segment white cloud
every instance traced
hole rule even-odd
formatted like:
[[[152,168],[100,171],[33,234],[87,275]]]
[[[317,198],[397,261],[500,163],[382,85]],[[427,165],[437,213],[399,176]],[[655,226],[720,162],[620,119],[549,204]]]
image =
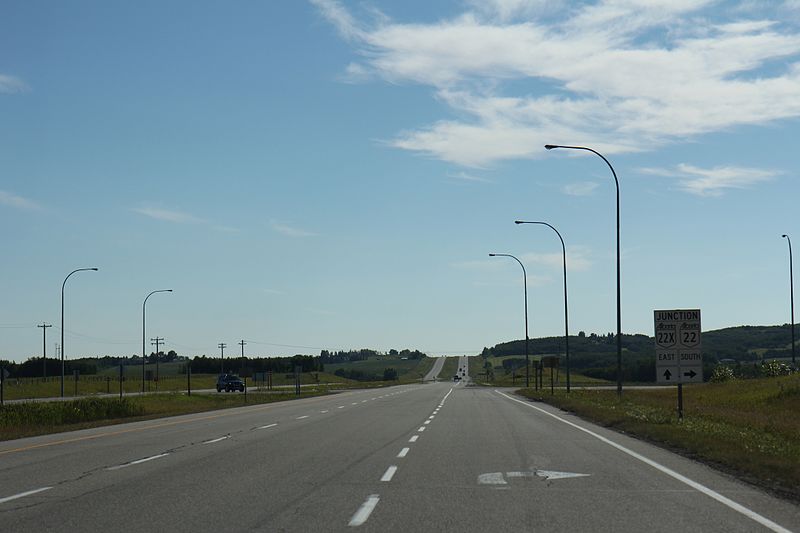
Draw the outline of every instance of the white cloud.
[[[148,217],[159,220],[177,223],[201,223],[205,221],[187,213],[181,211],[152,207],[140,207],[138,208],[132,208],[133,211]]]
[[[679,187],[686,192],[700,196],[719,196],[727,189],[743,189],[772,179],[780,173],[770,170],[731,166],[719,166],[707,169],[685,164],[679,164],[674,169],[654,168],[643,168],[638,170],[642,173],[666,177],[678,178]]]
[[[706,11],[714,0],[597,0],[592,5],[545,13],[536,0],[473,0],[467,10],[450,18],[429,23],[398,23],[380,16],[372,24],[359,22],[338,1],[312,0],[324,16],[355,44],[360,60],[347,67],[350,79],[381,78],[392,83],[414,83],[429,86],[457,119],[443,120],[401,132],[389,144],[463,166],[485,167],[498,160],[543,156],[545,143],[585,144],[609,153],[652,149],[661,145],[712,132],[800,116],[800,34],[795,27],[757,14],[746,20],[728,10]]]
[[[469,0],[469,4],[479,12],[490,18],[502,21],[508,21],[516,18],[530,16],[537,14],[551,13],[563,8],[564,1],[559,0]]]
[[[30,200],[8,192],[0,190],[0,205],[3,205],[19,209],[34,210],[42,209],[40,205]]]
[[[9,75],[0,74],[0,93],[9,93],[9,94],[25,92],[29,90],[29,88],[27,84],[19,78]]]
[[[562,187],[562,192],[568,195],[573,196],[588,196],[592,194],[599,185],[595,182],[578,182],[574,183],[568,184]]]
[[[281,223],[272,220],[271,224],[271,228],[275,231],[286,236],[293,237],[310,237],[317,236],[316,233],[294,227]]]

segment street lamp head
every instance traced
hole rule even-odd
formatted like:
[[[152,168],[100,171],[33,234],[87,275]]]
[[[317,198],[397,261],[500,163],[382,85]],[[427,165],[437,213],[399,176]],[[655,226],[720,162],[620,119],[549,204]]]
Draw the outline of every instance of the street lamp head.
[[[526,222],[519,220],[514,221],[515,224],[523,224]]]
[[[491,257],[495,257],[497,255],[494,253],[489,253],[490,258]]]
[[[788,238],[788,235],[784,234],[783,233],[782,238]]]
[[[554,149],[555,148],[560,148],[558,147],[560,146],[556,145],[547,144],[546,146],[545,144],[545,149],[550,150]]]
[[[98,271],[99,269],[95,267],[89,269],[93,271]]]

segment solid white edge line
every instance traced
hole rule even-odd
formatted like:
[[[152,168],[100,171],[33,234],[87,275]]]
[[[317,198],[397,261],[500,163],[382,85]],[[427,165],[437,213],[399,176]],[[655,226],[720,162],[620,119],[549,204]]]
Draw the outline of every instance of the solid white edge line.
[[[410,443],[413,443],[417,441],[419,437],[419,435],[413,435],[409,440]]]
[[[773,531],[780,533],[791,533],[791,531],[734,501],[699,483],[671,469],[590,430],[562,418],[533,405],[511,397],[499,391],[494,391],[508,399],[534,409],[594,437],[603,442],[681,482],[755,521]]]
[[[388,467],[388,468],[384,474],[381,478],[380,481],[385,482],[390,482],[396,472],[398,467],[394,465],[393,465]]]
[[[372,512],[375,508],[380,499],[378,494],[372,494],[367,499],[353,516],[349,522],[349,526],[359,526],[366,522]]]
[[[406,456],[410,450],[410,448],[408,447],[404,447],[399,453],[397,456],[398,458],[402,458],[406,457]]]
[[[36,489],[20,493],[4,498],[0,498],[0,504],[17,499],[21,498],[41,492],[52,489],[52,487],[44,487],[42,488]]]

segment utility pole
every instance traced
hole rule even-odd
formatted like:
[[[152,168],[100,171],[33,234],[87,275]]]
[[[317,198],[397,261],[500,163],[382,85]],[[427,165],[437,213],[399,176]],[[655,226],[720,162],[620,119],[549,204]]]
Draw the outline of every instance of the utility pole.
[[[247,343],[243,339],[238,343],[241,347],[241,354],[242,360],[240,370],[240,375],[243,368],[244,362],[245,360],[244,347]]]
[[[36,326],[42,328],[43,334],[43,377],[45,378],[47,377],[46,356],[46,329],[53,326],[47,324],[43,322],[41,325]]]
[[[155,345],[156,349],[155,353],[156,361],[156,374],[155,378],[156,382],[156,389],[158,388],[159,374],[159,348],[160,344],[164,342],[164,338],[155,337],[157,338],[151,339],[151,345]]]
[[[224,349],[227,345],[224,343],[219,343],[218,346],[220,348],[221,352],[221,374],[224,374]]]

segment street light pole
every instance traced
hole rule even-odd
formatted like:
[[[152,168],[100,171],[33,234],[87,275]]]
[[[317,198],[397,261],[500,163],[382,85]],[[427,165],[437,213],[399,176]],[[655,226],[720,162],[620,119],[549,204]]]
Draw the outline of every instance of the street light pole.
[[[64,376],[65,372],[64,327],[64,296],[66,283],[70,276],[71,276],[77,272],[86,271],[98,271],[98,268],[91,267],[93,268],[82,268],[74,270],[67,275],[62,284],[61,299],[61,346],[60,350],[61,358],[61,378],[60,393],[61,397],[64,397]]]
[[[794,311],[793,286],[793,269],[792,250],[790,237],[785,234],[781,236],[787,239],[789,247],[790,280],[790,291],[791,313],[791,322],[790,326],[791,328],[792,350],[792,363],[794,366],[796,362],[795,353],[795,344]]]
[[[153,294],[165,292],[173,292],[172,288],[171,289],[156,290],[149,293],[143,301],[142,310],[142,381],[142,395],[145,391],[145,381],[146,349],[146,304],[148,300]]]
[[[620,398],[622,394],[622,343],[621,320],[621,311],[620,254],[620,201],[619,182],[615,170],[608,160],[601,154],[593,149],[587,147],[577,146],[553,145],[548,144],[544,146],[548,150],[559,148],[588,151],[593,153],[601,158],[607,165],[610,169],[614,178],[616,187],[616,255],[617,271],[616,275],[617,287],[617,393]]]
[[[529,371],[530,367],[529,362],[529,345],[528,322],[528,309],[527,286],[527,277],[525,268],[521,261],[516,257],[510,254],[502,254],[490,253],[489,257],[508,257],[517,261],[521,267],[523,272],[524,290],[524,296],[525,336],[525,349],[526,371],[526,388],[529,388]]]
[[[567,279],[566,254],[565,243],[559,231],[549,223],[541,221],[523,221],[517,220],[514,224],[534,224],[547,226],[555,232],[561,241],[562,249],[563,277],[564,299],[565,323],[565,342],[566,364],[566,389],[569,394],[570,390],[570,362],[569,339],[568,314]]]

